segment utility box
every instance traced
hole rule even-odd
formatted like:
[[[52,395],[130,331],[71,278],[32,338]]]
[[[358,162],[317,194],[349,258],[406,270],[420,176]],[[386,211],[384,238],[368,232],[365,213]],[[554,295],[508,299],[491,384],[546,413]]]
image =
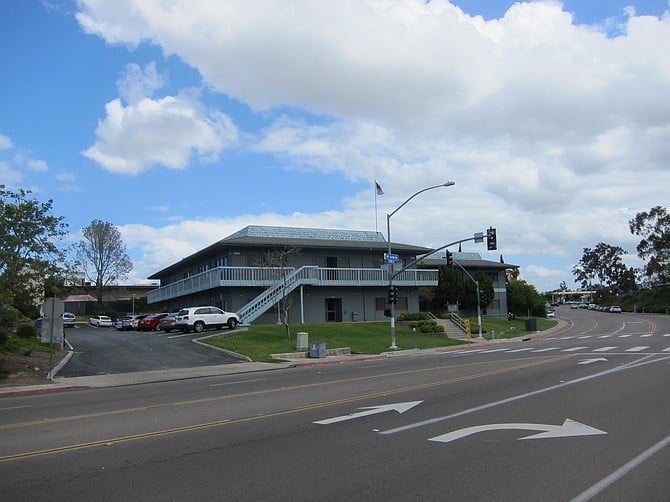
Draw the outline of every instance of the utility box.
[[[326,346],[326,342],[316,341],[310,343],[309,356],[311,358],[325,358],[327,350]]]
[[[308,333],[306,332],[298,332],[297,334],[296,345],[296,350],[299,351],[307,351],[309,346],[308,339]]]
[[[538,319],[536,318],[531,318],[526,320],[525,321],[525,330],[528,331],[538,331]]]

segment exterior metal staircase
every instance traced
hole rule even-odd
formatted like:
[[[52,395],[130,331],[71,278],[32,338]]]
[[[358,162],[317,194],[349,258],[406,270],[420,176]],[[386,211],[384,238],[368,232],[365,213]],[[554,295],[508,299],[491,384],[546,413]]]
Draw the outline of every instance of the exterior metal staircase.
[[[280,277],[275,284],[263,292],[243,307],[238,312],[241,324],[249,324],[259,317],[270,308],[301,285],[314,284],[318,281],[317,271],[318,266],[303,266],[290,274]]]

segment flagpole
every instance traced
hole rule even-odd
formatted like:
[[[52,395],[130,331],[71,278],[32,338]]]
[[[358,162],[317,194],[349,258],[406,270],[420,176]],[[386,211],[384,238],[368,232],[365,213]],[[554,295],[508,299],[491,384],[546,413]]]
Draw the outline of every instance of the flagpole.
[[[375,179],[374,192],[375,196],[374,200],[375,210],[375,232],[378,232],[378,223],[377,204],[377,183]]]

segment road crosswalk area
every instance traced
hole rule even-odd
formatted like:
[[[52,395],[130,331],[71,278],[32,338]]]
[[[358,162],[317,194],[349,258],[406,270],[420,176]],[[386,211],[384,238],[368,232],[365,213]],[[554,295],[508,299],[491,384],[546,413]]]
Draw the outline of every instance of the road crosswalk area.
[[[627,334],[616,334],[559,336],[543,338],[542,342],[552,342],[547,346],[538,346],[517,348],[513,346],[501,347],[464,348],[464,351],[452,352],[454,356],[459,357],[476,354],[503,353],[538,353],[543,354],[555,352],[576,353],[670,353],[670,345],[666,347],[662,344],[658,346],[647,345],[643,344],[659,337],[670,342],[670,333],[666,334],[643,333]],[[608,341],[606,345],[595,344],[589,345],[588,340],[596,342]]]

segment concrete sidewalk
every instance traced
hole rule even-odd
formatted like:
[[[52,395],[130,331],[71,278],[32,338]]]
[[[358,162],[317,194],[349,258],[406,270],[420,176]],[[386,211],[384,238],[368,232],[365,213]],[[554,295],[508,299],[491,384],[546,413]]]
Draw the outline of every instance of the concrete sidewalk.
[[[490,340],[473,338],[469,344],[423,349],[401,349],[378,354],[346,354],[329,356],[322,358],[308,358],[302,357],[290,358],[287,353],[284,361],[275,363],[243,362],[220,365],[159,370],[140,372],[73,377],[54,377],[52,383],[35,385],[0,388],[0,398],[5,397],[40,394],[109,387],[125,386],[170,381],[275,370],[296,367],[336,364],[360,361],[388,359],[392,357],[413,356],[429,353],[440,353],[486,347],[503,343],[518,343],[544,337],[561,331],[567,327],[567,322],[559,320],[559,324],[551,329],[521,338]]]

